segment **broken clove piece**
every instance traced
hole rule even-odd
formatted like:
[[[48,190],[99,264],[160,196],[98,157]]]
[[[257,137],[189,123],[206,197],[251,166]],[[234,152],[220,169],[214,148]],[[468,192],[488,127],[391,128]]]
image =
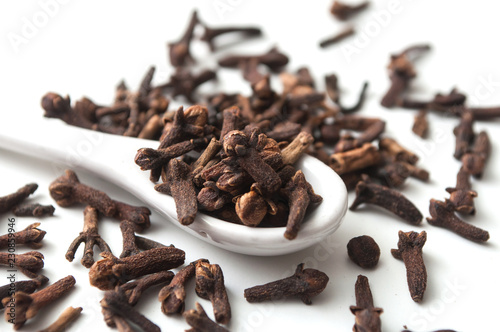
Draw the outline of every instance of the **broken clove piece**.
[[[427,236],[425,230],[420,233],[411,231],[407,232],[399,231],[398,249],[391,249],[391,253],[395,259],[402,259],[406,267],[407,273],[407,280],[411,297],[416,302],[421,302],[427,285],[427,274],[422,255],[422,248],[426,242]]]
[[[329,280],[328,276],[324,273],[315,269],[303,269],[304,264],[302,263],[297,266],[295,274],[287,278],[275,281],[262,285],[252,287],[244,290],[244,295],[247,301],[251,303],[277,300],[288,297],[298,297],[306,304],[311,304],[311,298],[320,294],[325,288]]]
[[[82,307],[74,308],[70,306],[64,310],[54,323],[48,327],[38,332],[62,332],[66,331],[68,326],[79,317],[83,309]]]
[[[325,48],[338,42],[354,34],[355,32],[354,28],[351,26],[349,26],[338,33],[321,41],[319,45],[321,48]]]

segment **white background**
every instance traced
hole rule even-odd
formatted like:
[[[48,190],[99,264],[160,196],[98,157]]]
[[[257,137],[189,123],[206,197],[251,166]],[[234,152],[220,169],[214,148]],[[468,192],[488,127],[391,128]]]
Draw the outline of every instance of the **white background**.
[[[421,155],[420,165],[432,171],[430,184],[409,179],[403,190],[427,217],[429,198],[442,199],[448,195],[443,189],[454,184],[460,164],[452,156],[454,148],[453,128],[457,119],[430,114],[431,134],[425,141],[411,133],[414,111],[383,109],[378,103],[389,84],[386,68],[390,54],[415,43],[430,42],[433,49],[416,63],[418,77],[412,82],[412,94],[430,98],[435,92],[448,92],[453,86],[468,94],[471,106],[500,105],[500,49],[497,42],[499,5],[492,1],[395,1],[397,11],[387,15],[390,1],[374,1],[370,9],[352,20],[359,32],[356,36],[326,50],[319,49],[318,42],[344,26],[328,13],[332,1],[277,1],[213,0],[209,1],[67,1],[51,8],[50,16],[43,14],[45,1],[3,1],[0,6],[2,58],[0,62],[1,120],[20,127],[24,124],[10,120],[22,114],[25,122],[43,115],[39,102],[42,95],[49,91],[70,95],[74,100],[86,96],[103,105],[112,101],[115,86],[122,78],[134,89],[150,65],[158,66],[154,83],[164,82],[173,70],[167,61],[166,42],[177,40],[184,31],[191,9],[198,8],[200,19],[212,26],[236,24],[261,26],[266,36],[224,50],[211,57],[205,45],[198,42],[193,45],[193,54],[201,64],[212,67],[220,54],[234,51],[262,53],[275,44],[292,58],[288,67],[292,72],[304,64],[310,68],[322,91],[324,74],[337,73],[346,105],[354,100],[363,81],[370,81],[368,101],[360,115],[381,117],[387,121],[386,133]],[[400,331],[404,325],[417,332],[448,328],[464,332],[495,329],[500,291],[498,285],[499,256],[498,195],[500,155],[497,148],[500,137],[498,121],[475,123],[475,131],[488,130],[494,148],[483,178],[472,183],[479,196],[476,200],[477,215],[464,219],[490,232],[491,240],[485,245],[470,242],[448,231],[424,223],[418,227],[412,226],[383,211],[365,205],[356,212],[349,211],[340,229],[321,244],[294,254],[278,257],[253,257],[227,252],[196,240],[153,212],[152,227],[144,235],[167,244],[172,243],[187,252],[186,262],[205,257],[223,268],[233,313],[230,329],[236,331],[316,330],[349,331],[354,321],[348,306],[355,304],[354,285],[358,273],[368,276],[376,306],[383,307],[382,323],[385,331]],[[77,278],[76,289],[27,324],[25,331],[47,326],[68,306],[83,306],[82,316],[72,327],[73,331],[106,330],[99,307],[102,292],[88,284],[87,269],[80,265],[81,248],[72,264],[64,259],[65,250],[82,229],[82,206],[62,208],[56,206],[55,217],[42,219],[40,228],[47,231],[42,252],[45,256],[45,273],[53,282],[69,274]],[[248,304],[242,296],[245,288],[290,275],[299,262],[324,271],[331,278],[326,290],[307,306],[297,299],[265,304]],[[48,192],[48,184],[61,174],[62,166],[0,150],[0,195],[5,195],[30,182],[37,182],[40,187],[30,200],[55,205]],[[396,247],[398,230],[428,231],[424,254],[428,274],[428,287],[422,304],[413,303],[408,293],[404,265],[390,256],[390,249]],[[372,270],[362,270],[348,259],[345,247],[349,239],[364,234],[372,235],[383,251],[378,266]],[[165,317],[156,298],[157,288],[139,302],[137,309],[166,331],[180,331],[188,327],[181,317]],[[238,71],[220,70],[218,84],[208,84],[202,90],[206,92],[224,90],[249,92]],[[105,191],[113,198],[137,205],[143,204],[126,192],[85,172],[78,172],[81,181]],[[102,235],[117,255],[121,251],[121,236],[117,221],[105,219],[99,225]],[[191,309],[198,300],[212,317],[210,303],[196,298],[191,282],[186,308]],[[1,216],[0,235],[7,232],[8,213]],[[19,231],[36,219],[16,218]],[[39,27],[27,35],[26,22],[37,23]],[[7,271],[0,269],[0,284],[6,284]],[[0,330],[7,330],[11,327],[2,320]],[[24,38],[21,44],[12,43],[12,38]],[[346,57],[343,47],[355,52]],[[30,250],[19,247],[19,253]]]

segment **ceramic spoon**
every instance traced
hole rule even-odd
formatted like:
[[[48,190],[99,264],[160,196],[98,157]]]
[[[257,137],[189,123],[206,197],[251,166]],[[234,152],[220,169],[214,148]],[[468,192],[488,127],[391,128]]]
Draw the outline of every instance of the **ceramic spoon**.
[[[255,228],[234,224],[199,213],[191,226],[183,226],[177,220],[174,200],[170,196],[156,192],[153,184],[149,180],[149,172],[142,171],[133,161],[137,150],[144,147],[157,148],[159,143],[155,141],[106,134],[67,125],[59,120],[42,118],[38,120],[23,121],[21,126],[12,121],[0,123],[0,147],[9,150],[54,162],[75,170],[85,170],[121,187],[141,200],[148,206],[153,208],[168,220],[182,229],[196,237],[221,248],[238,253],[265,256],[272,256],[296,252],[319,242],[335,231],[339,227],[347,208],[347,192],[342,180],[334,171],[317,159],[306,155],[295,165],[302,170],[306,178],[312,185],[316,193],[323,197],[323,201],[307,215],[296,239],[288,240],[283,237],[284,228]]]

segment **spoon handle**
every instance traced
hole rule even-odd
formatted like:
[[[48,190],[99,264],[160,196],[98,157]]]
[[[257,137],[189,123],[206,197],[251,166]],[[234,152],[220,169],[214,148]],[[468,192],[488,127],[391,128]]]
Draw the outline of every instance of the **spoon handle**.
[[[148,178],[148,172],[142,172],[133,160],[137,149],[145,147],[158,147],[158,142],[154,141],[107,134],[67,125],[62,123],[58,120],[51,120],[45,119],[36,121],[23,121],[21,125],[17,126],[4,122],[0,123],[0,147],[12,151],[53,162],[54,169],[59,169],[62,175],[63,166],[76,170],[85,170],[121,187],[143,201],[160,211],[169,218],[175,218],[175,214],[169,213],[169,209],[173,204],[171,197],[155,192]]]

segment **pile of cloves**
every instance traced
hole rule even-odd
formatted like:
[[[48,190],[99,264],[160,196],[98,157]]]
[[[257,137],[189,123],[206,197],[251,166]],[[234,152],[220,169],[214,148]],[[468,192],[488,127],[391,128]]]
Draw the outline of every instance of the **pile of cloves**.
[[[199,86],[216,78],[216,71],[208,68],[194,73],[191,66],[196,62],[190,51],[190,44],[196,41],[195,29],[201,25],[204,34],[198,39],[207,43],[214,54],[218,51],[214,39],[225,33],[238,33],[248,36],[258,36],[262,31],[257,28],[210,28],[193,12],[186,31],[178,41],[168,44],[169,60],[175,71],[168,82],[153,86],[155,67],[149,69],[136,92],[130,91],[123,82],[118,85],[112,106],[97,105],[85,97],[72,106],[69,98],[48,92],[42,99],[45,116],[59,118],[72,125],[113,134],[159,140],[158,149],[139,149],[134,162],[144,170],[150,170],[155,189],[174,197],[179,223],[190,225],[199,210],[231,222],[249,226],[286,227],[285,238],[292,239],[296,237],[308,206],[320,201],[301,171],[292,166],[305,152],[323,161],[341,176],[349,190],[356,189],[356,197],[350,209],[354,210],[364,203],[377,205],[393,213],[412,225],[420,225],[424,215],[399,191],[409,176],[425,182],[429,179],[429,172],[417,166],[418,156],[384,133],[386,122],[380,118],[351,115],[363,107],[368,85],[364,83],[355,106],[342,106],[337,76],[333,74],[325,76],[326,93],[318,91],[311,73],[305,66],[294,73],[283,70],[290,59],[276,48],[257,55],[228,55],[218,59],[219,68],[238,68],[251,87],[252,95],[222,92],[204,95],[195,92]],[[149,227],[149,214],[145,208],[130,207],[79,183],[74,173],[69,172],[51,185],[51,194],[61,207],[77,203],[86,203],[84,230],[72,243],[66,257],[71,261],[79,244],[85,242],[83,265],[90,268],[91,284],[107,291],[101,303],[106,323],[121,330],[130,329],[131,322],[147,331],[158,331],[158,327],[133,309],[144,289],[154,285],[165,284],[158,296],[165,314],[183,314],[194,330],[206,329],[225,331],[218,323],[227,324],[231,314],[220,266],[201,259],[184,266],[175,274],[168,270],[183,266],[185,252],[172,246],[168,247],[135,234]],[[451,196],[443,202],[431,199],[429,224],[447,228],[469,240],[483,243],[489,239],[488,232],[464,222],[456,214],[474,214],[476,193],[471,187],[471,178],[481,178],[492,147],[486,132],[474,133],[473,123],[500,117],[500,108],[474,108],[466,106],[466,95],[454,88],[447,94],[437,93],[431,100],[416,100],[409,97],[411,81],[416,77],[415,57],[430,50],[430,45],[412,46],[392,56],[388,67],[391,85],[381,101],[382,107],[416,109],[412,131],[424,139],[429,133],[428,113],[432,111],[461,118],[455,130],[456,148],[453,155],[461,164],[455,187],[445,188]],[[302,263],[292,277],[245,290],[245,298],[250,302],[273,300],[288,296],[298,296],[306,303],[326,287],[329,278],[319,270],[303,269]],[[405,263],[410,294],[415,303],[421,301],[427,285],[427,274],[422,255],[422,248],[427,238],[427,232],[399,231],[398,248],[390,252]],[[354,331],[380,331],[382,309],[374,307],[367,277],[359,276],[356,285],[356,304],[350,310],[356,317]],[[122,254],[117,259],[97,231],[97,214],[119,219],[124,242]],[[368,268],[377,265],[380,252],[377,244],[364,238],[348,244],[349,255],[356,264]],[[196,294],[211,301],[217,323],[210,320],[201,305],[196,304],[196,310],[183,311],[187,280],[196,277]],[[336,1],[330,12],[341,21],[367,7],[368,1],[352,7]],[[182,97],[192,106],[169,110],[170,99]],[[350,27],[322,44],[326,46],[354,33],[354,28]],[[271,85],[271,76],[279,72],[282,91],[274,91]],[[93,248],[97,244],[104,259],[93,263]],[[367,252],[359,250],[366,241],[370,245]],[[35,275],[36,267],[26,272]]]

